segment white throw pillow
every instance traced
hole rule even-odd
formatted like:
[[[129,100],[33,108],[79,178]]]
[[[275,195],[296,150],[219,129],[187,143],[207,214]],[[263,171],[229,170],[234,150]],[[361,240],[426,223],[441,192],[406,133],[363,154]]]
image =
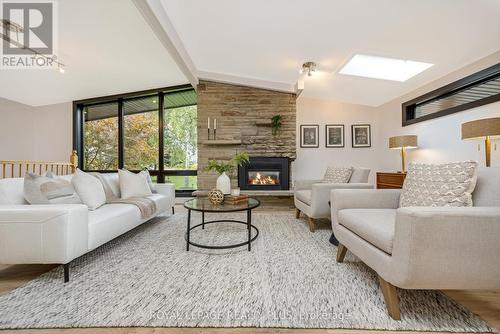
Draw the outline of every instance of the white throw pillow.
[[[93,176],[78,169],[77,169],[71,181],[77,193],[81,200],[90,210],[94,210],[98,208],[106,203],[106,197],[104,189],[102,184],[100,180]]]
[[[324,176],[322,183],[348,183],[350,178],[351,177],[353,168],[351,167],[336,167],[330,166],[332,167],[328,167]]]
[[[152,179],[148,170],[144,170],[140,172],[139,175],[142,175],[146,180],[149,186],[152,193],[156,193],[155,187],[153,183]]]
[[[152,192],[144,173],[136,174],[124,169],[118,170],[121,196],[122,199],[126,199],[134,197],[143,197],[147,196],[152,195]]]
[[[461,162],[438,164],[428,164],[410,163],[408,169],[407,174],[400,197],[400,207],[418,206],[441,207],[472,207],[472,193],[476,185],[477,179],[477,161],[466,161]]]

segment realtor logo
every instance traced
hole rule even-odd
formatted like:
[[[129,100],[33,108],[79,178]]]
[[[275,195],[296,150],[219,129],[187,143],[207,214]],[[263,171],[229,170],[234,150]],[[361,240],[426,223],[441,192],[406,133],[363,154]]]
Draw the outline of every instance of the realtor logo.
[[[56,60],[55,51],[55,3],[52,1],[32,1],[28,2],[22,1],[1,1],[1,9],[0,32],[2,39],[2,51],[1,68],[52,68],[58,65]]]

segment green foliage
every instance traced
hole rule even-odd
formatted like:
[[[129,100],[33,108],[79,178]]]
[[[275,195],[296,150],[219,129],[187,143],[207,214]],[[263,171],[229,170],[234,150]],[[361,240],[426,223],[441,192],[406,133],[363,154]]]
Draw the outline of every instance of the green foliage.
[[[230,160],[226,162],[223,161],[209,160],[207,165],[204,170],[207,172],[216,172],[220,174],[225,172],[229,174],[232,173],[237,166],[241,166],[249,162],[249,156],[247,152],[239,152],[241,153],[236,153],[234,157]]]
[[[277,135],[282,126],[282,116],[279,114],[276,115],[271,118],[272,135],[275,136]]]
[[[197,106],[192,106],[164,110],[164,164],[166,169],[197,170]],[[124,157],[125,167],[133,170],[150,169],[158,169],[159,133],[158,128],[159,124],[157,111],[129,115],[125,115],[124,130]],[[84,122],[84,156],[85,168],[89,170],[116,170],[118,166],[118,124],[117,117]],[[185,178],[185,186],[189,187],[192,181]]]

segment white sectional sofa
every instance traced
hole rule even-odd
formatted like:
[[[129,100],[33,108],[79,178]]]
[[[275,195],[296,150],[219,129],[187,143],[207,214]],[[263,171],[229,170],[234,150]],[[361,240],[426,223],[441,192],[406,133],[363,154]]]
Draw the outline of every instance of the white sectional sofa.
[[[64,265],[65,282],[69,281],[69,263],[76,258],[119,236],[156,216],[168,210],[173,210],[175,202],[175,188],[173,184],[154,184],[156,193],[148,197],[156,203],[157,210],[153,216],[141,220],[141,215],[137,206],[130,204],[106,204],[93,211],[89,211],[84,204],[63,204],[31,205],[26,202],[23,195],[23,178],[0,179],[0,264],[48,264],[55,263]],[[103,174],[115,194],[119,197],[118,173]],[[71,175],[61,177],[70,180]]]

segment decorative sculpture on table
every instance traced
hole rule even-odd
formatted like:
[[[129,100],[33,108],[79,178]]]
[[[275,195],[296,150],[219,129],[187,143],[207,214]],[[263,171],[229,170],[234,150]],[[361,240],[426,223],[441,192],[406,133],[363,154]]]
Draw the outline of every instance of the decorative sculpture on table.
[[[214,190],[209,191],[208,196],[209,201],[213,204],[216,205],[222,204],[224,200],[224,196],[223,192],[217,189],[212,189]]]

